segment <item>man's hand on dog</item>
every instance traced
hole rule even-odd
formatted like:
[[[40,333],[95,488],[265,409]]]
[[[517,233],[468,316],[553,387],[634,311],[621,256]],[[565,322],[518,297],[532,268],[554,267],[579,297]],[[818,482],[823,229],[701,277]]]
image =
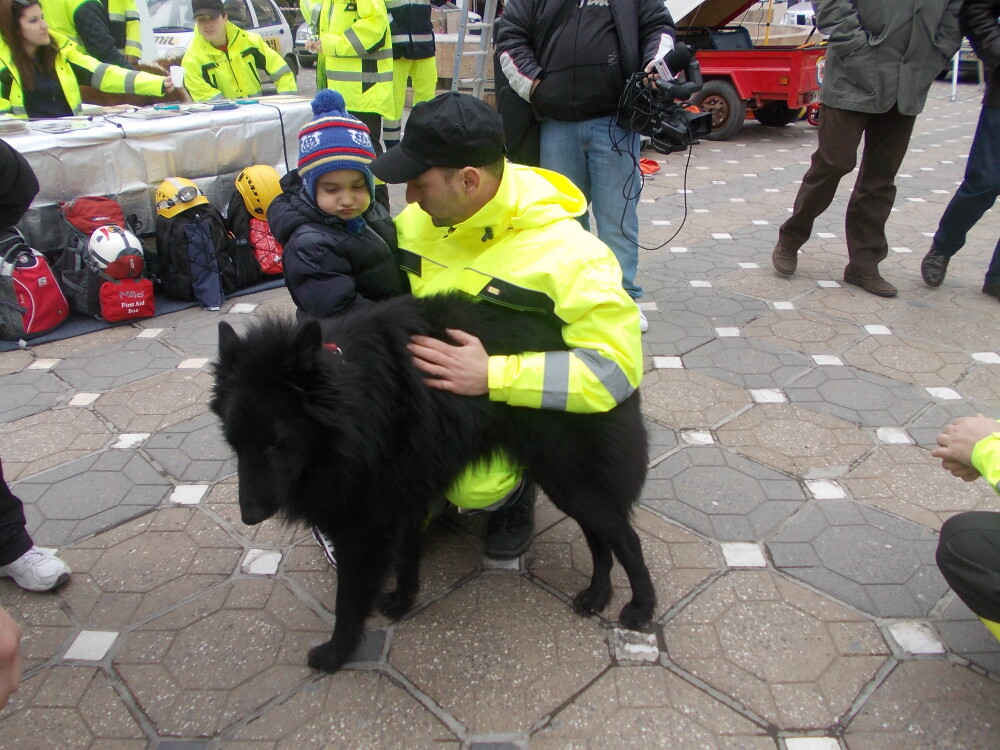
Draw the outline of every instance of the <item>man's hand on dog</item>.
[[[460,395],[476,396],[488,393],[488,355],[478,338],[461,330],[447,329],[447,333],[458,345],[452,345],[436,338],[414,335],[408,348],[412,355],[414,366],[428,376],[423,379],[428,386]]]

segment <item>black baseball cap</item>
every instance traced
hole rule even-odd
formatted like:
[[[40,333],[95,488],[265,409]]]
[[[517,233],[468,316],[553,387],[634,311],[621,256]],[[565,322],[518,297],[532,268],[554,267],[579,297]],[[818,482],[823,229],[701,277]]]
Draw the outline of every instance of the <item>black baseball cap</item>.
[[[204,16],[217,17],[225,13],[225,9],[222,0],[192,0],[192,14],[196,17],[200,15]]]
[[[414,106],[406,123],[403,137],[399,144],[375,159],[371,164],[372,173],[385,183],[404,183],[417,177],[433,167],[461,168],[466,166],[481,167],[500,161],[505,156],[503,122],[494,109],[474,96],[457,92],[447,92]]]

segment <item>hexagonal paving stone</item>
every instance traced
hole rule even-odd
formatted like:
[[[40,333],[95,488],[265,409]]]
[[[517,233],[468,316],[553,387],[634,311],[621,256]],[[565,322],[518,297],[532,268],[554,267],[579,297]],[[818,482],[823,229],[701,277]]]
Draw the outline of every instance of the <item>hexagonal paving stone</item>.
[[[807,500],[797,482],[773,470],[718,447],[686,447],[651,469],[642,493],[641,503],[711,538],[727,541],[753,541],[765,537],[769,531],[793,514]]]
[[[1000,679],[1000,643],[984,625],[982,621],[952,592],[946,599],[950,597],[950,601],[938,614],[933,623],[950,651],[957,654],[983,669],[991,672]]]
[[[174,370],[117,388],[102,395],[94,404],[94,410],[112,422],[121,432],[138,433],[151,433],[207,413],[213,378],[208,371]]]
[[[1000,366],[993,364],[979,365],[956,385],[959,392],[975,400],[988,405],[999,414],[1000,412]]]
[[[75,625],[58,595],[42,595],[20,589],[10,578],[2,578],[0,582],[0,605],[20,624],[22,632],[20,651],[22,669],[26,672],[51,659],[68,645],[69,640],[75,635]],[[5,735],[0,731],[0,739]]]
[[[958,665],[940,660],[905,662],[896,667],[847,727],[845,737],[848,747],[876,750],[894,750],[907,747],[987,748],[995,746],[1000,718],[1000,690],[995,683]]]
[[[523,578],[507,574],[482,575],[396,627],[389,661],[434,701],[462,722],[473,733],[526,732],[535,721],[560,705],[566,696],[589,682],[610,663],[605,632],[592,619],[577,617],[567,605]],[[517,627],[499,627],[503,623],[518,623]]]
[[[683,354],[714,339],[715,334],[704,317],[683,311],[662,310],[658,304],[657,310],[646,310],[647,318],[655,323],[643,337],[644,348],[658,355],[670,354],[674,356]]]
[[[181,601],[229,578],[238,567],[245,549],[201,509],[186,507],[164,508],[83,541],[64,551],[63,556],[74,572],[71,585],[62,595],[72,612],[91,629],[120,630],[135,622],[145,619]]]
[[[37,544],[62,546],[96,532],[109,528],[154,508],[168,495],[172,488],[170,482],[157,472],[142,455],[129,451],[107,451],[73,461],[18,482],[14,490],[24,503],[28,528]]]
[[[877,297],[866,293],[858,294],[846,294],[840,289],[831,289],[827,290],[819,290],[801,301],[801,308],[829,315],[835,318],[852,321],[862,325],[878,323],[878,324],[889,325],[911,307],[906,300],[898,297],[889,299]],[[835,278],[840,283],[840,276]]]
[[[925,617],[948,588],[935,565],[937,535],[923,528],[852,501],[825,500],[813,503],[787,522],[767,545],[776,567],[845,602],[878,617]]]
[[[19,372],[27,367],[33,362],[35,358],[31,352],[23,350],[14,349],[0,353],[0,376],[8,375],[14,373]]]
[[[571,747],[632,748],[728,748],[732,750],[763,750],[775,747],[764,729],[665,669],[613,667],[563,709],[555,714],[549,723],[531,737],[531,747],[540,750],[560,750]]]
[[[0,714],[0,737],[16,738],[18,750],[49,750],[56,748],[114,747],[123,750],[142,750],[147,747],[147,739],[140,725],[128,710],[113,686],[113,680],[99,669],[92,667],[56,665],[23,680],[8,706]]]
[[[235,456],[223,437],[218,419],[213,413],[209,412],[161,430],[147,440],[144,445],[144,450],[176,479],[183,482],[215,481],[235,474],[237,469]]]
[[[833,320],[826,316],[816,314],[809,311],[793,310],[777,310],[764,314],[741,329],[742,335],[807,354],[836,354],[841,352],[860,338],[862,333],[858,326]]]
[[[652,371],[644,376],[642,385],[643,411],[645,415],[663,424],[678,428],[714,426],[730,415],[750,405],[751,401],[745,390],[731,384],[684,369],[663,369]]]
[[[639,533],[645,559],[656,589],[658,605],[654,618],[660,616],[707,578],[719,570],[720,563],[712,546],[692,534],[664,521],[648,511],[640,510],[635,513],[635,525]],[[527,568],[536,576],[571,598],[589,584],[592,568],[592,557],[579,526],[570,519],[566,518],[537,536],[531,546],[533,557]],[[631,598],[631,590],[624,570],[616,559],[612,572],[614,594],[610,603],[600,615],[615,623],[621,609]]]
[[[967,353],[945,350],[939,344],[931,345],[916,339],[909,339],[897,336],[873,336],[863,340],[845,353],[845,360],[855,367],[923,387],[948,386],[957,383],[975,363]]]
[[[910,339],[920,339],[932,342],[946,349],[957,347],[971,352],[983,350],[984,342],[1000,342],[1000,320],[993,309],[990,314],[973,316],[966,310],[946,305],[935,305],[933,309],[915,309],[907,312],[894,322],[894,330],[900,335]]]
[[[272,578],[256,577],[213,588],[129,633],[114,659],[114,667],[157,728],[160,735],[186,737],[211,736],[224,727],[248,715],[310,674],[305,662],[307,649],[329,638],[329,628],[282,583]]]
[[[670,661],[732,698],[780,728],[815,729],[830,726],[845,714],[890,653],[877,628],[869,621],[769,571],[732,571],[713,583],[663,627]]]
[[[88,409],[68,408],[64,409],[53,409],[18,420],[0,425],[0,456],[3,460],[4,477],[9,483],[21,477],[36,473],[102,449],[110,439],[111,431]]]
[[[202,316],[189,322],[182,326],[172,328],[164,332],[160,338],[165,342],[183,352],[189,357],[215,357],[218,352],[218,324],[224,320],[235,328],[238,333],[242,333],[245,327],[253,320],[254,316],[245,314],[217,314],[210,316]]]
[[[768,403],[756,405],[717,430],[718,440],[724,445],[754,460],[798,476],[821,475],[847,467],[871,449],[872,440],[855,426],[830,416],[789,404]]]
[[[780,276],[771,269],[768,261],[768,266],[757,269],[752,272],[733,272],[718,281],[719,286],[728,290],[738,292],[753,297],[766,300],[787,300],[799,296],[816,288],[816,282],[806,274],[801,273],[791,278]]]
[[[211,511],[234,534],[246,540],[254,546],[273,547],[296,544],[312,537],[310,530],[297,524],[289,524],[279,518],[272,518],[254,526],[248,526],[241,521],[238,500],[238,480],[234,477],[214,485],[207,496],[203,500],[203,506]]]
[[[683,361],[686,368],[739,385],[744,388],[780,388],[804,374],[814,366],[812,360],[800,354],[763,342],[734,337],[716,340],[698,348],[683,357]]]
[[[874,428],[902,425],[930,401],[927,391],[915,386],[851,367],[831,366],[817,368],[786,387],[785,392],[792,403],[813,410],[827,413],[850,422]]]
[[[643,419],[647,432],[649,447],[649,455],[651,460],[663,455],[677,447],[678,443],[677,435],[674,431],[659,424],[649,419]]]
[[[462,744],[433,714],[418,703],[390,678],[375,672],[342,671],[330,677],[325,677],[279,704],[264,711],[260,718],[226,735],[229,742],[249,747],[253,743],[265,743],[270,747],[302,747],[315,745],[325,747],[349,746],[412,748],[416,749],[457,748]]]
[[[174,368],[182,359],[162,343],[153,339],[132,339],[115,346],[104,349],[71,356],[56,365],[55,372],[78,390],[92,392],[101,392],[146,378]]]
[[[0,423],[10,422],[49,409],[58,404],[67,397],[68,391],[65,384],[51,372],[43,370],[25,370],[0,377]]]
[[[135,338],[139,332],[139,328],[131,324],[111,326],[78,336],[32,347],[36,355],[45,358],[58,358],[62,359],[109,347],[114,347]]]
[[[958,512],[969,510],[1000,510],[1000,499],[985,482],[966,483],[958,480],[949,473],[941,469],[940,461],[930,456],[924,449],[912,446],[885,446],[879,448],[852,469],[842,480],[854,499],[862,501],[935,530],[939,529],[944,520]]]
[[[684,321],[690,315],[696,316],[704,321],[696,329],[712,331],[722,320],[727,325],[742,326],[770,308],[766,303],[740,295],[721,293],[715,290],[709,292],[704,289],[692,289],[686,278],[684,282],[677,290],[661,299],[657,296],[657,309],[665,321],[672,321],[675,315],[680,315],[679,320]]]

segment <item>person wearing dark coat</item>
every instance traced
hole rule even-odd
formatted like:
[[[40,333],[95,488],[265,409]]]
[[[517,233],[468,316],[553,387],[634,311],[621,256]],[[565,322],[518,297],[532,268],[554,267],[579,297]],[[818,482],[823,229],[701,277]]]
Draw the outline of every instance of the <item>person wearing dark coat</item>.
[[[406,292],[404,279],[398,265],[395,227],[385,207],[373,200],[374,179],[368,165],[376,157],[367,126],[346,112],[342,96],[334,90],[321,90],[313,102],[314,119],[301,129],[298,167],[281,179],[282,192],[270,205],[266,214],[273,235],[284,247],[283,261],[286,286],[297,308],[298,317],[307,316],[321,318],[348,312],[360,306]]]

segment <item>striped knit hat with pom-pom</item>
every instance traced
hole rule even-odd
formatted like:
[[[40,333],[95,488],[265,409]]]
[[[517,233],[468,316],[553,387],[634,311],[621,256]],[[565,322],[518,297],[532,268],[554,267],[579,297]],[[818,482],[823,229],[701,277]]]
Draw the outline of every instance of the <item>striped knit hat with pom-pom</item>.
[[[346,111],[344,99],[340,93],[330,88],[318,92],[312,103],[312,108],[315,118],[304,126],[299,132],[299,148],[298,171],[309,195],[315,200],[315,182],[323,174],[330,171],[347,169],[359,171],[365,175],[370,195],[374,194],[374,179],[369,166],[375,155],[368,127]]]

